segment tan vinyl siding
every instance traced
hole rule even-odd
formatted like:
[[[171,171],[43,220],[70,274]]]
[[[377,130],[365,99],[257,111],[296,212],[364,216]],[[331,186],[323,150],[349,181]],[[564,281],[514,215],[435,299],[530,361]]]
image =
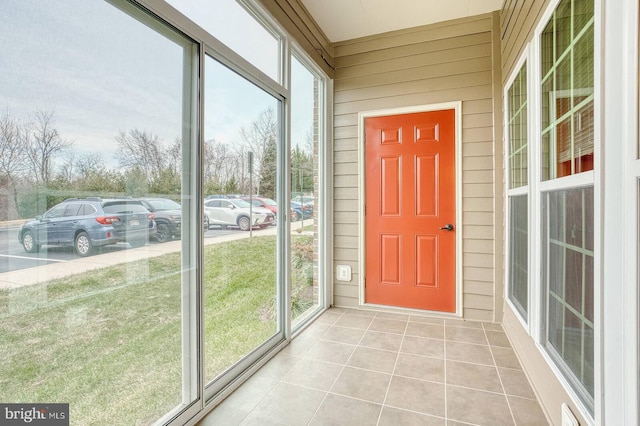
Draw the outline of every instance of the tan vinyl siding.
[[[493,321],[495,302],[494,234],[495,224],[494,204],[495,184],[494,98],[495,63],[501,64],[495,56],[495,42],[500,36],[494,35],[498,13],[489,14],[337,43],[334,47],[336,71],[334,85],[334,264],[349,264],[355,274],[350,282],[334,281],[334,305],[356,307],[359,302],[360,287],[359,264],[360,222],[358,193],[359,177],[358,112],[457,101],[462,101],[462,207],[463,219],[458,228],[463,237],[462,258],[464,316],[469,319]]]

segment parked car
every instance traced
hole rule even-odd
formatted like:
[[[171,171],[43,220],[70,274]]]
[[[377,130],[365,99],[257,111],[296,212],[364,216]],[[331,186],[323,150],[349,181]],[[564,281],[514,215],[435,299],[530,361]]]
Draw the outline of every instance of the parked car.
[[[253,197],[243,196],[242,199],[248,202],[250,202],[255,206],[264,208],[270,210],[277,217],[277,202],[269,198],[259,197]]]
[[[314,217],[313,216],[313,209],[312,207],[292,200],[291,203],[291,207],[298,210],[302,212],[302,217],[305,219]]]
[[[204,204],[204,211],[209,221],[209,226],[218,225],[225,229],[228,226],[238,226],[242,231],[247,231],[253,226],[257,226],[264,228],[272,224],[275,220],[275,216],[270,210],[259,207],[253,207],[251,219],[250,218],[250,203],[241,199],[207,199]]]
[[[291,204],[291,221],[296,222],[294,221],[299,221],[304,217],[302,207],[297,202],[295,206],[293,202]]]
[[[79,256],[89,256],[95,247],[124,242],[133,247],[143,246],[147,243],[150,235],[155,235],[157,228],[153,214],[143,206],[141,202],[133,199],[105,199],[92,197],[68,199],[53,207],[42,215],[38,215],[35,219],[24,224],[19,231],[18,239],[25,251],[31,253],[38,252],[43,245],[72,245]]]
[[[180,204],[170,199],[162,198],[138,198],[146,208],[154,214],[157,227],[157,231],[155,234],[155,240],[161,243],[174,238],[180,238],[181,234],[182,216],[182,208]],[[208,230],[209,226],[208,219],[205,214],[204,221],[204,231]]]

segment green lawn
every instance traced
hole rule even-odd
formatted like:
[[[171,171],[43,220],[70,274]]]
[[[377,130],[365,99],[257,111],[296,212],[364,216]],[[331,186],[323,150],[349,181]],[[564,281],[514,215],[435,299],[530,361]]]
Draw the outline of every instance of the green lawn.
[[[0,292],[0,402],[69,402],[71,411],[71,424],[122,425],[151,423],[181,403],[181,327],[180,256],[176,254],[123,264],[37,285]],[[275,303],[275,237],[259,237],[207,246],[205,250],[205,372],[210,380],[276,332]],[[295,269],[309,268],[303,264]]]

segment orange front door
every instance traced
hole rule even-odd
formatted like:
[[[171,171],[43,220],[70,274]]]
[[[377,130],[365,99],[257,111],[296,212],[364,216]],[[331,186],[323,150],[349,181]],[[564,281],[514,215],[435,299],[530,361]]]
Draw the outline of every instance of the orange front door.
[[[456,246],[455,121],[455,110],[440,111],[367,118],[365,122],[366,180],[365,218],[366,258],[365,294],[366,303],[449,312],[456,311]]]

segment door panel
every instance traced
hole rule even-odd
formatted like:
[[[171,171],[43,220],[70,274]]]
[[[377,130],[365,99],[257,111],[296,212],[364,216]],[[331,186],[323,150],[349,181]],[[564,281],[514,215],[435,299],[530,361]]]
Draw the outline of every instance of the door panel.
[[[450,312],[454,312],[456,307],[455,244],[456,223],[455,146],[455,110],[440,111],[367,118],[365,122],[366,144],[366,198],[365,202],[366,244],[366,265],[365,298],[367,303]],[[450,230],[442,229],[448,224],[454,227]]]

